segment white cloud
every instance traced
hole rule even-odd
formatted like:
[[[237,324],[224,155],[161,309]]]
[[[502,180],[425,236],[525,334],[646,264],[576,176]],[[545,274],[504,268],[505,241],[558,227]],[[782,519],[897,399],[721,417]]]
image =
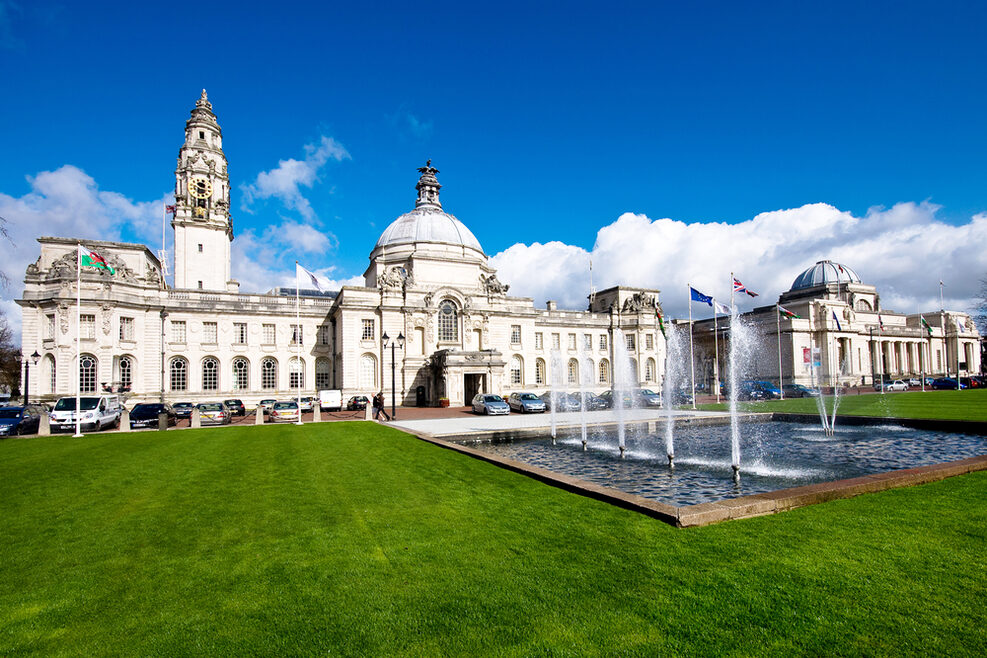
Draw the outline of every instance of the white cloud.
[[[234,279],[239,281],[244,292],[266,292],[278,286],[291,287],[295,286],[295,272],[294,263],[284,261],[285,247],[298,247],[290,242],[288,232],[282,227],[269,227],[261,236],[251,229],[239,233],[232,244],[232,262]],[[362,286],[364,281],[362,276],[356,276],[339,278],[335,267],[316,268],[300,259],[301,264],[318,276],[323,287],[328,290],[337,290],[344,285],[353,285]],[[309,249],[306,253],[322,253],[322,249]],[[279,236],[286,239],[273,239],[273,236]],[[327,240],[324,235],[319,234],[320,239]]]
[[[322,136],[318,144],[309,144],[304,146],[305,156],[303,160],[290,159],[280,160],[277,167],[259,174],[253,183],[242,184],[240,188],[243,194],[241,208],[248,212],[252,212],[252,205],[255,201],[275,197],[288,209],[295,210],[305,219],[311,221],[315,219],[315,213],[309,201],[301,192],[301,187],[311,188],[319,179],[320,171],[330,159],[340,161],[351,157],[344,147],[330,137]]]
[[[585,308],[589,284],[589,261],[593,261],[593,280],[597,290],[618,284],[662,289],[663,307],[673,317],[688,316],[687,284],[724,300],[729,296],[731,270],[751,289],[762,294],[755,302],[745,299],[740,308],[772,303],[780,293],[788,289],[799,273],[820,259],[831,259],[854,268],[864,282],[878,287],[884,308],[907,312],[938,308],[938,281],[945,280],[946,306],[958,310],[971,310],[976,303],[980,280],[987,272],[987,214],[978,214],[962,225],[951,225],[936,219],[937,206],[927,203],[900,203],[889,209],[872,208],[861,218],[826,204],[810,204],[798,208],[766,212],[739,224],[681,222],[627,213],[600,229],[592,251],[558,242],[528,245],[516,244],[491,258],[501,280],[511,283],[511,294],[534,297],[538,305],[551,298],[568,308]]]
[[[118,192],[100,190],[93,178],[77,167],[64,165],[56,170],[41,172],[33,177],[27,177],[31,190],[18,198],[0,192],[0,216],[7,220],[7,228],[14,245],[3,244],[4,259],[0,259],[0,269],[10,281],[9,288],[0,291],[0,299],[12,328],[20,333],[20,313],[10,300],[20,295],[23,288],[22,282],[26,266],[38,258],[39,251],[36,239],[42,235],[107,240],[143,241],[155,245],[155,238],[160,239],[162,204],[171,198],[168,194],[154,201],[134,202]]]

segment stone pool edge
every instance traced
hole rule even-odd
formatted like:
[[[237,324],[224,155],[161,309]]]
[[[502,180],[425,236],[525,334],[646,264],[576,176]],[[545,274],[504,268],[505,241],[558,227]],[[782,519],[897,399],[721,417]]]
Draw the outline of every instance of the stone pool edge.
[[[523,475],[552,486],[655,518],[678,528],[700,527],[730,520],[736,520],[778,513],[810,505],[891,489],[920,485],[967,473],[987,470],[987,454],[960,460],[772,491],[713,502],[678,507],[513,460],[486,453],[448,439],[401,428],[406,432],[434,445],[461,453]],[[896,423],[900,419],[867,419]],[[797,414],[784,414],[791,419]],[[979,424],[982,430],[987,424]]]

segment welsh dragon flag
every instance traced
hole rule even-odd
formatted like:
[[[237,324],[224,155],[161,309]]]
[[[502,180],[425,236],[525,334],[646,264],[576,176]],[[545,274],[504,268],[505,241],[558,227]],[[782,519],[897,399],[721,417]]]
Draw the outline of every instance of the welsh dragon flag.
[[[93,267],[108,271],[111,275],[115,274],[115,270],[106,262],[104,258],[94,251],[89,250],[80,244],[79,247],[80,265],[83,267]]]
[[[776,305],[779,312],[783,317],[793,319],[800,319],[800,316],[779,305]]]
[[[929,336],[933,336],[933,332],[931,327],[924,317],[925,316],[920,316],[922,326],[927,330]]]
[[[663,336],[667,338],[666,330],[662,313],[655,307],[655,313],[659,326],[661,332]]]

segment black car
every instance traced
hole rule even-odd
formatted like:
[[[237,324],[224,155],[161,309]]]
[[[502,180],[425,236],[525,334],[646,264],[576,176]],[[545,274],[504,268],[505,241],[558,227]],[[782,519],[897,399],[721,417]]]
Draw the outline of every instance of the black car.
[[[351,397],[347,403],[347,410],[362,410],[366,409],[369,402],[368,397],[360,395],[362,396],[355,396]]]
[[[10,406],[0,407],[0,436],[7,436],[38,433],[41,413],[45,412],[38,406],[30,404],[26,406]]]
[[[167,426],[176,426],[178,417],[175,409],[168,404],[156,403],[145,403],[143,404],[138,404],[130,411],[130,428],[135,429],[154,427],[159,427],[159,413],[167,413]]]
[[[613,391],[607,390],[598,396],[602,403],[606,405],[604,408],[610,409],[614,407],[614,403],[615,399]],[[625,391],[621,395],[623,403],[621,408],[629,409],[635,406],[633,397],[630,393]]]
[[[193,402],[180,402],[174,404],[173,408],[178,418],[182,419],[186,418],[190,418],[195,405]]]
[[[245,407],[242,401],[238,399],[229,399],[224,401],[224,403],[228,409],[229,409],[233,416],[245,416]]]

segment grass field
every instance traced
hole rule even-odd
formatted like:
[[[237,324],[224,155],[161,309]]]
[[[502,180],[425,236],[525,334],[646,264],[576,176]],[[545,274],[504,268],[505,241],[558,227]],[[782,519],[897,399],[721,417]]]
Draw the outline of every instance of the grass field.
[[[290,425],[0,441],[0,655],[449,655],[979,655],[987,652],[987,472],[824,504],[776,515],[682,531],[643,516],[562,491],[371,423],[330,423],[300,427]]]
[[[896,393],[853,395],[841,395],[838,414],[845,415],[962,420],[987,422],[987,388],[957,391],[912,391]],[[759,402],[738,403],[743,410],[803,413],[817,413],[817,402],[813,397]],[[728,405],[723,404],[699,405],[700,409],[715,410],[724,410]],[[832,397],[827,395],[827,408],[832,409]]]

